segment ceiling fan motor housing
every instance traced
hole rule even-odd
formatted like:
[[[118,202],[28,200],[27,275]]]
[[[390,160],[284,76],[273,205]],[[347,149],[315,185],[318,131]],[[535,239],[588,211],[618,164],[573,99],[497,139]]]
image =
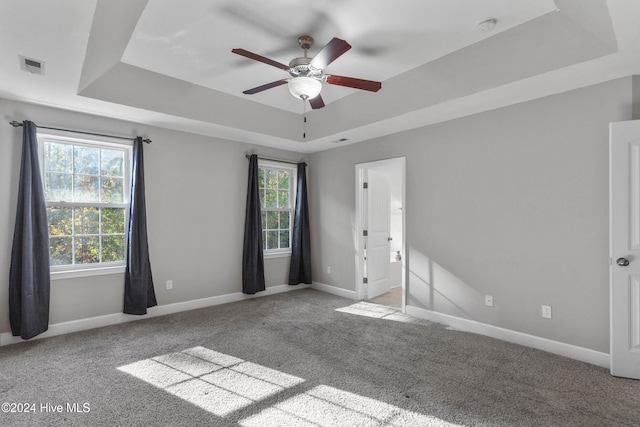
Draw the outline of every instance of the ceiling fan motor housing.
[[[322,75],[322,70],[316,69],[310,65],[312,58],[304,57],[294,58],[294,59],[290,61],[289,66],[290,68],[289,73],[294,77],[304,76],[311,77],[320,78]]]

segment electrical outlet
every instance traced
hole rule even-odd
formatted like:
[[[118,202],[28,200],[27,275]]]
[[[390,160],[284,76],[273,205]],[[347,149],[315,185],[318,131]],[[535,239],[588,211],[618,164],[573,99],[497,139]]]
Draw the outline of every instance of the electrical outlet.
[[[544,318],[551,319],[552,317],[552,310],[551,306],[543,305],[542,306],[542,317]]]
[[[331,274],[331,267],[329,266],[327,266],[327,274]]]
[[[493,297],[490,295],[485,295],[485,305],[491,307],[493,306]]]
[[[167,280],[166,283],[166,289],[169,290],[173,288],[173,281],[171,280]]]

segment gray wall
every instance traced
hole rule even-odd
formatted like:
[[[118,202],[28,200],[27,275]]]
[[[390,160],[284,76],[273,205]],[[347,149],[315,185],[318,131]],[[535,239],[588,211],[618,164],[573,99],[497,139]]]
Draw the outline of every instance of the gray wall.
[[[410,305],[592,349],[607,352],[609,335],[608,232],[608,122],[631,119],[635,79],[630,77],[465,118],[318,153],[308,156],[314,281],[355,291],[355,163],[407,156],[407,225],[408,301]],[[153,144],[145,147],[148,215],[152,263],[159,304],[168,304],[241,291],[240,271],[247,163],[243,153],[254,150],[263,155],[299,161],[301,154],[271,149],[0,99],[2,121],[30,119],[38,123],[124,135],[142,134],[153,138]],[[52,281],[51,324],[122,311],[122,275]],[[17,189],[21,131],[0,123],[0,271],[7,284]],[[286,283],[288,258],[266,260],[268,287]],[[0,332],[9,332],[7,285],[0,287]],[[540,304],[553,305],[554,318],[546,321],[540,317]],[[494,308],[484,307],[483,295],[494,295]],[[166,291],[164,282],[172,278],[175,289]]]
[[[632,81],[629,77],[456,120],[314,154],[309,157],[315,178],[310,182],[314,281],[355,291],[355,164],[406,155],[406,222],[409,305],[604,352],[609,349],[608,204],[608,123],[632,118]],[[541,304],[553,306],[553,320],[541,319]],[[494,308],[484,306],[484,294],[494,295]]]
[[[28,119],[38,124],[128,136],[139,134],[151,137],[153,144],[145,146],[145,165],[150,253],[157,298],[160,305],[232,293],[241,292],[241,264],[248,161],[244,157],[245,152],[255,152],[261,155],[297,161],[303,158],[300,154],[239,143],[39,106],[0,99],[0,241],[0,270],[4,285],[0,287],[0,332],[10,332],[8,309],[8,282],[11,246],[15,217],[21,148],[22,129],[9,126],[7,121]],[[123,274],[52,281],[50,324],[121,312],[123,296]],[[289,258],[266,259],[265,265],[267,286],[287,284]],[[173,290],[166,290],[165,281],[173,279]]]

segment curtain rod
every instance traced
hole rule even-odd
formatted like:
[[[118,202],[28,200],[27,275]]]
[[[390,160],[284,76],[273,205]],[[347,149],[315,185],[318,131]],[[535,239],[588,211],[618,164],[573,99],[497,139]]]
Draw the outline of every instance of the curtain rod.
[[[36,127],[44,129],[62,131],[82,134],[89,135],[106,137],[127,140],[132,140],[136,138],[118,136],[105,134],[95,133],[75,130],[58,128],[48,127],[36,125]],[[23,126],[23,123],[14,120],[8,123],[14,127],[19,127]],[[147,138],[142,141],[149,144],[153,141]]]
[[[265,160],[273,161],[283,163],[285,163],[297,165],[299,163],[297,162],[279,159],[271,158],[264,157],[258,156],[258,159]],[[251,156],[250,154],[245,154],[245,156],[248,160]]]

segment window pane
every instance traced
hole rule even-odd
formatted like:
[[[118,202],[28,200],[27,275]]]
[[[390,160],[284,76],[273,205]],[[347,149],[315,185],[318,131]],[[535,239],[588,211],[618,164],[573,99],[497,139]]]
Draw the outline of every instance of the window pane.
[[[45,173],[45,201],[61,201],[72,202],[72,175],[59,173]]]
[[[263,231],[262,235],[263,234],[262,238],[263,242],[263,250],[266,250],[267,246],[266,248],[267,241],[266,236],[266,231]]]
[[[120,150],[114,150],[102,149],[101,170],[101,175],[107,176],[124,177],[124,152]]]
[[[265,208],[267,203],[265,191],[264,189],[260,189],[260,196],[261,208]]]
[[[125,235],[119,235],[115,236],[102,236],[102,262],[124,261],[125,244]]]
[[[44,146],[44,156],[45,172],[52,172],[73,173],[73,146],[68,144],[62,144],[50,142],[46,142]]]
[[[122,147],[113,147],[97,142],[88,141],[76,144],[73,140],[59,141],[44,139],[43,156],[45,200],[52,205],[47,207],[51,265],[98,264],[102,262],[122,262],[126,254],[126,225],[127,207],[111,208],[101,208],[100,203],[127,204],[126,196],[130,182],[126,168],[130,149]],[[62,206],[60,202],[76,203],[75,206]]]
[[[99,236],[80,236],[74,238],[75,244],[75,264],[81,264],[95,263],[99,262]]]
[[[259,168],[258,175],[258,187],[260,188],[264,188],[264,177],[265,171],[263,168]]]
[[[283,208],[287,208],[290,206],[289,203],[289,194],[288,190],[279,190],[278,193],[278,207]]]
[[[125,233],[125,209],[121,208],[102,208],[102,234],[118,234]]]
[[[104,203],[123,203],[124,195],[124,179],[112,177],[103,176],[101,177],[102,183],[102,188],[101,201]]]
[[[96,148],[78,146],[74,146],[74,173],[77,174],[99,175],[99,170],[100,149]]]
[[[278,211],[267,211],[267,225],[266,229],[269,230],[277,230],[278,228]]]
[[[284,231],[280,231],[280,248],[290,248],[289,237],[290,234],[288,230]]]
[[[99,202],[98,192],[99,182],[99,177],[95,176],[81,175],[74,175],[74,202]]]
[[[279,171],[278,181],[278,185],[279,189],[289,189],[289,177],[290,175],[288,171]]]
[[[267,231],[267,249],[277,249],[278,247],[278,231]]]
[[[281,229],[289,229],[289,223],[290,213],[288,212],[280,212],[280,216],[279,227]]]
[[[269,169],[266,169],[266,188],[273,189],[277,189],[278,181],[278,175],[277,171]]]
[[[268,208],[276,208],[277,206],[277,190],[266,190],[266,200],[265,207]]]
[[[46,208],[49,228],[49,236],[70,236],[72,233],[72,209],[67,207],[62,207],[50,206]]]
[[[99,209],[91,207],[79,207],[74,209],[74,216],[75,234],[99,234]]]
[[[69,265],[73,263],[72,256],[72,237],[52,237],[49,239],[49,243],[50,265]]]
[[[266,213],[265,211],[261,211],[261,220],[262,218],[261,225],[261,226],[264,231],[267,227],[266,218]]]

